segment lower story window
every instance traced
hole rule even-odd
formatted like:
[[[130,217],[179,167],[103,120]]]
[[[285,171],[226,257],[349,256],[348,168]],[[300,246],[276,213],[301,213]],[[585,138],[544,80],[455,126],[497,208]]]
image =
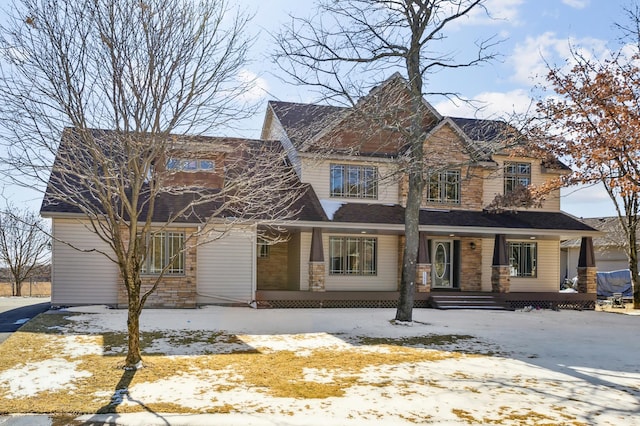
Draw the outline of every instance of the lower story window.
[[[509,249],[510,263],[510,275],[514,277],[536,277],[537,269],[537,243],[525,242],[510,242],[508,245]]]
[[[184,274],[185,270],[184,247],[184,233],[167,231],[169,232],[157,232],[150,235],[147,241],[147,255],[143,262],[142,272],[146,274],[159,274],[166,268],[165,274]]]
[[[329,242],[330,274],[357,275],[375,275],[377,272],[377,238],[353,237],[330,237]]]
[[[266,240],[260,239],[258,241],[257,257],[260,258],[268,258],[270,253],[270,247]]]

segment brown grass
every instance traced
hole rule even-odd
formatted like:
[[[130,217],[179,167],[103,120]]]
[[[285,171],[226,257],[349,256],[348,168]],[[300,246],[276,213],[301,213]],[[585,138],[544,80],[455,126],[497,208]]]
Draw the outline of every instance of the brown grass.
[[[21,295],[27,297],[47,297],[51,296],[51,282],[35,282],[31,284],[27,281],[22,283],[21,290],[22,291]],[[0,282],[0,297],[8,297],[12,296],[12,284],[7,282]]]
[[[64,314],[50,313],[38,316],[9,338],[0,348],[0,372],[52,358],[53,354],[70,362],[79,362],[75,370],[91,372],[91,377],[74,380],[75,388],[51,392],[43,392],[31,397],[12,399],[7,388],[0,387],[0,413],[78,413],[137,412],[148,410],[159,412],[190,413],[194,410],[174,403],[156,402],[126,406],[120,405],[112,399],[116,389],[155,382],[184,374],[192,375],[208,384],[204,391],[220,392],[231,389],[256,389],[273,397],[304,399],[323,399],[343,396],[351,386],[370,385],[360,375],[366,368],[390,366],[404,363],[433,362],[464,355],[455,353],[383,343],[368,345],[381,347],[385,350],[362,350],[362,346],[338,350],[332,349],[315,349],[301,356],[291,351],[260,352],[256,350],[193,356],[165,356],[161,354],[149,354],[145,356],[146,367],[134,373],[127,373],[120,368],[123,356],[85,355],[74,357],[63,354],[64,341],[70,334],[61,334],[59,326],[70,325]],[[239,343],[243,337],[210,332],[193,332],[188,337],[175,338],[174,345],[190,344],[192,340],[206,342],[216,346]],[[76,335],[75,338],[87,343],[98,344],[105,349],[124,346],[125,333],[107,333],[98,335]],[[304,376],[310,366],[332,377],[327,383],[309,380]],[[164,333],[144,333],[141,343],[144,353],[150,353],[147,349],[156,339],[169,337]],[[233,412],[242,408],[213,402],[207,412]],[[216,384],[210,377],[212,372],[233,371],[223,384]],[[392,381],[383,382],[385,386],[392,386]]]

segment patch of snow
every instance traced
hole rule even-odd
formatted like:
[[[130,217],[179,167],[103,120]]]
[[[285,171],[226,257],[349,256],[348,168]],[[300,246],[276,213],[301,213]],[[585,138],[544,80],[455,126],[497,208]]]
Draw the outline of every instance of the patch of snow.
[[[21,325],[24,324],[30,320],[30,318],[22,318],[24,319],[19,319],[14,322],[13,324],[17,325]]]
[[[334,381],[335,374],[323,368],[322,369],[314,368],[303,368],[303,380],[311,382],[329,384]]]
[[[323,209],[329,220],[333,220],[335,213],[346,203],[342,202],[333,200],[328,200],[324,199],[319,201]]]
[[[101,339],[97,336],[88,336],[68,335],[60,338],[64,346],[62,350],[62,353],[73,358],[77,358],[88,355],[104,355],[104,350],[103,345],[99,343]]]
[[[304,351],[308,351],[321,348],[323,349],[340,350],[350,349],[352,345],[337,337],[327,333],[305,333],[307,334],[289,335],[284,334],[278,335],[242,335],[236,336],[241,340],[248,345],[262,352],[293,351],[293,352]]]
[[[5,371],[0,374],[0,387],[6,387],[9,391],[7,398],[11,399],[36,396],[39,392],[75,389],[74,380],[82,378],[90,377],[91,373],[87,371],[79,371],[75,369],[79,362],[73,362],[60,358],[53,358],[48,360],[20,365],[10,370]]]

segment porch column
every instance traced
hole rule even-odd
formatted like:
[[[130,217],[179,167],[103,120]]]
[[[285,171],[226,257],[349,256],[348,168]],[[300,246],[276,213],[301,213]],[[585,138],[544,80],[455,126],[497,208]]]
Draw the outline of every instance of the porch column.
[[[508,253],[508,248],[505,234],[496,234],[494,244],[494,248],[492,266],[491,282],[492,286],[492,292],[501,293],[509,293],[510,289],[510,267]]]
[[[325,291],[325,268],[322,238],[322,232],[320,228],[313,228],[312,234],[310,255],[309,262],[309,291],[320,292]]]
[[[430,292],[431,276],[431,265],[430,256],[428,248],[428,238],[425,232],[420,232],[419,237],[418,258],[416,270],[417,277],[416,275],[417,292]]]
[[[597,269],[595,264],[595,260],[592,237],[582,237],[581,242],[577,271],[578,284],[578,293],[590,293],[595,294],[597,291],[597,279],[596,275]]]

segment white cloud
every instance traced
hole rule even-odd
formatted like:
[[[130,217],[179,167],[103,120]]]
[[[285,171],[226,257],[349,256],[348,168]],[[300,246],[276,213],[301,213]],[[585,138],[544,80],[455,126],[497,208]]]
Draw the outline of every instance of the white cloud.
[[[601,59],[609,54],[605,40],[587,37],[579,39],[573,38],[568,39],[558,38],[554,32],[546,32],[536,37],[527,37],[524,42],[517,44],[510,59],[514,70],[513,81],[530,85],[544,82],[550,66],[560,66],[569,67],[573,65],[572,56],[572,50],[587,58],[596,58]]]
[[[258,101],[264,98],[267,94],[269,90],[269,86],[267,80],[246,69],[242,69],[238,74],[237,79],[239,83],[248,86],[248,90],[241,96],[242,100],[250,102]]]
[[[570,7],[577,9],[582,9],[588,6],[590,2],[590,0],[562,0],[562,3]]]
[[[450,22],[446,27],[450,30],[454,30],[471,25],[502,25],[506,23],[516,26],[521,23],[520,14],[520,6],[524,4],[524,0],[486,0],[484,4],[484,8],[479,6],[474,7],[468,14]],[[442,18],[453,15],[458,12],[457,7],[453,4],[444,3],[441,7],[442,8],[438,14]]]
[[[485,4],[489,17],[482,8],[475,8],[470,14],[468,23],[488,25],[501,24],[506,21],[512,25],[519,25],[521,21],[520,16],[520,6],[524,5],[524,0],[487,0]]]
[[[442,114],[446,116],[494,119],[505,119],[514,113],[519,114],[525,113],[531,105],[531,99],[527,91],[520,89],[507,92],[483,92],[473,97],[471,104],[458,101],[446,100],[433,106]]]

